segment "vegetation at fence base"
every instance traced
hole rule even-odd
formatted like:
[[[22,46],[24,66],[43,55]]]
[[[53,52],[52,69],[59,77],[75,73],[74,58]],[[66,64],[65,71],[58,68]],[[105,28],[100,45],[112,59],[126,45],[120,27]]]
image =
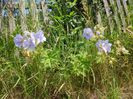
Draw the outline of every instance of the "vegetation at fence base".
[[[107,98],[111,99],[128,98],[133,98],[133,41],[133,25],[132,27],[133,18],[131,10],[132,10],[132,0],[127,0],[127,2],[123,2],[123,0],[117,0],[117,2],[110,2],[114,0],[93,0],[95,1],[87,0],[49,0],[49,2],[46,6],[43,1],[40,4],[42,8],[42,12],[33,12],[40,5],[36,6],[35,2],[28,3],[31,8],[29,14],[27,15],[22,12],[26,3],[20,0],[23,4],[20,8],[22,15],[16,17],[14,27],[8,28],[13,25],[9,22],[13,22],[10,16],[6,17],[0,17],[1,28],[0,35],[0,98],[3,99],[71,99],[102,99]],[[35,44],[34,49],[29,51],[29,47],[21,45],[21,46],[16,45],[16,40],[19,41],[21,40],[15,38],[19,34],[24,37],[25,35],[25,29],[29,34],[22,40],[21,44],[25,40],[32,39]],[[37,32],[41,29],[44,33],[43,38],[46,37],[46,41],[43,39],[42,43],[37,43],[40,37],[36,36]],[[9,4],[5,5],[9,11],[8,5]],[[47,12],[48,7],[51,12]],[[124,12],[120,13],[123,9]],[[111,9],[112,13],[109,13]],[[34,8],[32,9],[33,4]]]

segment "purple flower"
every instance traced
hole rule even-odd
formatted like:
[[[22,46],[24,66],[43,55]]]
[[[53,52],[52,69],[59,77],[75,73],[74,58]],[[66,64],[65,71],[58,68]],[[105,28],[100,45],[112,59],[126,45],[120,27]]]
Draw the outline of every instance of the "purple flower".
[[[98,40],[97,44],[96,42],[96,47],[98,48],[99,52],[105,51],[103,52],[108,53],[112,50],[111,49],[112,44],[108,42],[110,41],[106,40]]]
[[[35,44],[35,33],[34,32],[24,31],[24,37],[23,35],[24,39],[29,39],[30,37]]]
[[[41,43],[45,41],[46,41],[46,39],[44,35],[42,30],[39,30],[34,36],[37,44]]]
[[[14,39],[14,42],[17,47],[22,47],[27,50],[32,51],[33,51],[38,44],[43,42],[47,40],[46,39],[43,33],[44,32],[40,30],[40,31],[37,32],[37,33],[26,31],[24,31],[24,35],[23,36],[19,34],[18,33]]]
[[[34,50],[36,46],[34,41],[30,38],[26,40],[24,40],[23,45],[24,49],[30,50],[30,51]]]
[[[21,34],[17,34],[14,39],[14,42],[17,47],[21,48],[23,43],[23,36]]]
[[[94,35],[94,34],[91,28],[85,28],[83,31],[83,36],[88,40],[90,40]]]
[[[36,43],[35,34],[36,33],[32,32],[30,33],[30,37],[34,43]]]

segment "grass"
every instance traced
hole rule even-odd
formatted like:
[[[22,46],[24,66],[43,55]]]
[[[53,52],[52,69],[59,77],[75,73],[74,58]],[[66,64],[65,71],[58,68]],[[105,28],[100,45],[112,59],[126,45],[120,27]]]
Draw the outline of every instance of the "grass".
[[[0,98],[3,99],[92,99],[96,98],[101,99],[113,99],[128,98],[133,99],[133,84],[133,68],[133,45],[132,41],[133,39],[133,35],[129,33],[121,33],[115,30],[111,33],[108,31],[108,27],[106,28],[105,33],[103,37],[97,37],[90,40],[86,40],[82,35],[83,30],[87,24],[84,16],[79,13],[76,7],[71,5],[73,9],[69,9],[70,5],[67,6],[62,9],[60,8],[60,4],[56,3],[52,6],[48,6],[55,8],[49,15],[50,20],[53,24],[45,24],[42,22],[40,22],[40,29],[41,27],[47,39],[47,41],[37,47],[36,50],[30,53],[20,48],[20,49],[15,46],[13,40],[16,34],[23,33],[19,24],[18,26],[12,34],[8,35],[7,29],[1,33],[0,38]],[[97,49],[95,45],[98,39],[109,39],[109,41],[112,45],[111,52],[108,54],[99,54]],[[34,23],[28,17],[27,22],[29,31],[36,31],[34,27]],[[121,48],[125,47],[126,51],[121,50]],[[71,10],[73,11],[68,12],[67,13],[67,9]],[[130,54],[128,54],[127,50],[128,50]]]

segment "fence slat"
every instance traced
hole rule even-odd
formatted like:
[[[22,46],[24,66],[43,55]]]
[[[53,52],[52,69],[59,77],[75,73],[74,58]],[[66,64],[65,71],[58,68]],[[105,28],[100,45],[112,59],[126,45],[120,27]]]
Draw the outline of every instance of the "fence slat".
[[[46,0],[42,0],[41,3],[43,13],[44,23],[47,24],[48,22],[48,14],[47,9],[47,5],[45,1]]]
[[[87,0],[82,0],[81,2],[83,6],[84,12],[82,12],[86,21],[87,26],[95,26],[95,23],[92,21],[96,20],[98,24],[108,25],[111,32],[114,30],[116,24],[118,30],[121,31],[121,30],[125,31],[127,24],[132,23],[126,18],[130,18],[129,10],[128,9],[128,5],[130,8],[133,4],[133,0],[103,0],[99,2],[102,4],[98,5],[99,0],[95,0],[95,2],[96,6],[100,7],[100,9],[96,11],[92,11],[94,6],[94,4],[93,6],[94,1],[91,2]],[[8,3],[3,3],[3,1],[1,0],[0,5],[0,32],[2,32],[4,30],[9,31],[10,33],[14,31],[15,29],[15,22],[22,26],[21,27],[22,31],[24,31],[28,29],[28,28],[27,24],[31,22],[33,27],[33,29],[40,29],[41,24],[45,23],[46,27],[47,25],[49,20],[48,17],[48,8],[46,2],[46,0],[41,0],[40,4],[37,5],[35,1],[36,0],[29,0],[29,3],[28,1],[27,6],[25,6],[27,1],[23,0],[19,0],[19,4],[12,9],[17,8],[20,10],[17,12],[20,12],[18,16],[17,16],[19,20],[16,21],[15,17],[13,15],[13,11],[10,10],[10,8],[8,8],[8,5],[13,5],[13,0],[10,0],[6,2]],[[31,19],[26,19],[29,18],[26,13],[25,10],[26,8],[31,10]],[[5,11],[8,10],[8,12],[7,16],[2,16],[2,12],[3,8]],[[94,12],[96,16],[94,17],[92,16],[92,12]],[[41,13],[40,15],[39,11],[37,11],[41,9]],[[44,22],[39,21],[42,19],[44,21]],[[102,21],[106,19],[108,21]],[[106,10],[101,10],[103,8]],[[27,20],[31,20],[30,22]],[[97,19],[93,19],[96,18],[97,16]],[[106,13],[106,14],[104,13],[105,11]],[[43,16],[43,17],[41,16],[42,14]],[[30,6],[29,4],[30,1]],[[39,7],[39,9],[37,8],[38,7]],[[3,7],[4,5],[4,9]],[[7,20],[4,20],[5,19]],[[20,24],[19,22],[20,21]]]
[[[112,7],[112,10],[114,14],[113,16],[117,27],[118,31],[121,32],[121,26],[120,19],[118,15],[119,15],[118,12],[117,5],[116,7],[116,2],[114,0],[110,0],[110,3]]]
[[[15,29],[15,19],[11,13],[9,16],[9,32],[12,33]]]
[[[124,9],[126,16],[128,16],[128,13],[127,2],[126,0],[122,0],[122,2]]]
[[[121,1],[120,0],[116,0],[117,5],[119,13],[121,19],[122,25],[122,29],[125,33],[126,27],[126,23],[123,10],[121,3]]]
[[[13,13],[14,5],[12,1],[9,1],[8,4],[7,8],[8,6],[8,10],[9,24],[9,33],[12,33],[15,29],[15,19],[13,15]]]
[[[33,27],[38,29],[39,27],[38,13],[37,6],[35,2],[35,0],[30,0],[30,4],[31,12],[32,17]]]
[[[27,30],[26,18],[25,9],[25,0],[20,0],[19,5],[21,15],[20,13],[21,23],[22,32],[23,31]]]
[[[107,0],[103,0],[104,6],[108,20],[108,24],[111,32],[113,31],[113,26],[111,20],[112,22],[112,20],[110,16],[110,8]]]

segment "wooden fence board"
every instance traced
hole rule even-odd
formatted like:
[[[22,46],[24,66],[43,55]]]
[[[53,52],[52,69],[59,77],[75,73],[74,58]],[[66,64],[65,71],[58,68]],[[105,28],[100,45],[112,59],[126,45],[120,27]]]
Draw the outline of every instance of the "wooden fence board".
[[[13,10],[12,12],[11,7],[14,7],[14,9],[19,9],[19,13],[18,17],[20,17],[20,22],[19,26],[20,24],[23,32],[24,31],[28,29],[27,22],[27,16],[28,12],[25,11],[26,8],[30,9],[31,19],[33,24],[32,24],[34,29],[40,29],[40,25],[43,24],[41,23],[39,18],[42,18],[42,17],[38,17],[40,16],[40,11],[39,13],[40,9],[43,16],[43,22],[46,26],[47,24],[49,19],[48,16],[48,8],[45,0],[41,0],[40,4],[37,5],[35,1],[36,0],[30,0],[30,2],[25,2],[25,0],[21,0],[17,3],[10,2],[6,3],[2,3],[2,0],[0,0],[0,32],[4,30],[4,28],[8,28],[6,29],[9,30],[10,33],[14,31],[16,26],[16,17],[14,15]],[[126,20],[127,17],[129,12],[128,10],[128,6],[129,5],[131,5],[132,7],[133,0],[102,0],[99,2],[103,2],[104,9],[106,13],[105,15],[107,19],[108,23],[107,25],[108,25],[111,31],[113,31],[116,26],[114,26],[115,24],[117,25],[117,29],[120,31],[123,30],[124,32],[128,24]],[[92,21],[93,16],[90,15],[91,11],[89,10],[93,10],[91,5],[87,5],[87,0],[83,0],[82,2],[84,9],[86,12],[86,23],[90,25],[88,26],[93,26],[95,24]],[[103,13],[100,12],[100,8],[99,11],[96,12],[96,17],[93,18],[96,18],[97,16],[97,23],[102,23],[102,20],[105,20],[105,16],[103,19],[102,15]],[[5,18],[4,17],[9,17],[5,19],[9,20],[8,21],[8,26],[10,27],[5,27],[6,23],[3,22]],[[7,16],[3,16],[2,13],[2,12],[6,14],[7,13],[2,11],[6,10],[8,11],[8,15]],[[99,1],[100,0],[95,0],[95,2]],[[126,4],[128,2],[128,5]],[[113,11],[113,15],[112,13]],[[91,24],[92,22],[92,25]]]
[[[20,10],[21,23],[22,32],[23,31],[27,30],[26,18],[25,9],[25,0],[20,0],[19,6]]]

